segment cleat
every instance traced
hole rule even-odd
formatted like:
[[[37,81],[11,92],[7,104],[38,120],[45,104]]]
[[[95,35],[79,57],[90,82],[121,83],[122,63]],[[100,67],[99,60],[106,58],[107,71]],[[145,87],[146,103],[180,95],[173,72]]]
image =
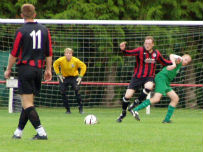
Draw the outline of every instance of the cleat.
[[[34,140],[47,140],[48,139],[47,136],[39,136],[39,134],[37,134],[31,139]]]
[[[21,136],[18,136],[14,135],[13,134],[12,139],[21,139]]]
[[[132,109],[134,109],[137,104],[139,104],[139,100],[137,99],[131,104],[130,105],[128,108],[129,113]]]
[[[116,121],[120,123],[122,122],[122,120],[126,115],[126,111],[122,111],[122,112],[119,117],[118,117]]]
[[[65,114],[72,114],[70,113],[72,112],[69,111],[65,112]]]
[[[138,121],[140,121],[139,114],[137,111],[134,111],[132,110],[130,111],[134,118]]]
[[[70,109],[66,109],[68,110],[64,113],[68,114],[72,114],[71,113]]]
[[[172,121],[171,120],[165,121],[167,120],[163,120],[162,123],[172,123]]]

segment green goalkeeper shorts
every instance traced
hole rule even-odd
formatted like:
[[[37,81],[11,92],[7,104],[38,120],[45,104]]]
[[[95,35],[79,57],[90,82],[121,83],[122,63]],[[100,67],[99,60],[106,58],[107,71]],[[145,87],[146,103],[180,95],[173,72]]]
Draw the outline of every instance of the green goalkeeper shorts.
[[[170,81],[167,80],[166,76],[165,76],[161,74],[157,74],[155,78],[155,92],[160,93],[165,96],[166,94],[172,90],[172,88],[170,86]]]

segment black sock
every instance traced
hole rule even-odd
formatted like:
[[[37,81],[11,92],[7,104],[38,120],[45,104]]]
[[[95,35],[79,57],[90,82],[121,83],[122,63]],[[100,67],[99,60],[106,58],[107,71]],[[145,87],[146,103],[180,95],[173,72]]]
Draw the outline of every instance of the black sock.
[[[123,111],[127,111],[126,110],[129,104],[129,99],[128,99],[124,97],[123,96],[122,109]]]
[[[146,99],[147,96],[151,90],[144,88],[142,92],[141,93],[141,94],[138,99],[140,102],[141,102]]]
[[[24,109],[22,108],[21,114],[19,120],[18,128],[21,130],[23,130],[28,120],[28,115],[26,114]]]
[[[66,94],[62,94],[62,99],[64,107],[68,110],[70,110],[69,103],[67,99]]]
[[[78,91],[77,89],[75,92],[76,99],[78,103],[78,107],[81,108],[82,108],[82,103],[81,96]]]
[[[34,106],[28,108],[26,108],[25,111],[27,114],[30,121],[35,129],[36,129],[41,125],[39,117],[37,111],[36,111]]]

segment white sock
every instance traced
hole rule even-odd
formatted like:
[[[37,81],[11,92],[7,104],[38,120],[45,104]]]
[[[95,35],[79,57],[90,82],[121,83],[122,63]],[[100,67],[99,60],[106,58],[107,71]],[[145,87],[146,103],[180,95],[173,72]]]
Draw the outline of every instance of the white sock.
[[[38,129],[36,129],[36,130],[40,137],[41,136],[47,136],[47,135],[43,127],[41,126],[40,125]]]
[[[15,136],[21,137],[22,135],[23,130],[21,130],[18,128],[17,128],[14,133]]]

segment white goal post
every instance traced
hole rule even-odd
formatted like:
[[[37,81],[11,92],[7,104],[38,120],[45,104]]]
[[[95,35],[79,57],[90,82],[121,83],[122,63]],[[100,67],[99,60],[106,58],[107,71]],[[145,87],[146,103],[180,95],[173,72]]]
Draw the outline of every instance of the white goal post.
[[[127,41],[129,50],[143,45],[145,36],[152,35],[155,39],[155,46],[166,59],[171,52],[180,55],[187,53],[191,54],[193,59],[193,63],[187,67],[189,68],[184,68],[174,81],[172,86],[180,97],[179,108],[194,108],[203,107],[203,94],[202,96],[203,86],[202,78],[203,72],[203,48],[202,44],[203,32],[203,21],[154,21],[150,20],[146,21],[138,20],[131,21],[127,20],[66,20],[42,19],[36,19],[36,21],[47,26],[51,34],[53,44],[54,56],[53,60],[55,60],[59,57],[63,56],[63,52],[64,48],[69,47],[74,49],[74,55],[87,64],[87,71],[83,79],[81,87],[81,93],[84,105],[87,107],[120,107],[120,102],[132,75],[134,67],[136,62],[134,57],[124,57],[121,53],[119,47],[119,43],[123,41]],[[7,64],[7,58],[9,53],[12,48],[15,31],[24,23],[24,19],[0,19],[0,59],[1,71]],[[55,75],[53,72],[53,80],[49,83],[43,83],[40,96],[35,98],[37,106],[50,107],[61,107],[63,106],[57,80]],[[1,72],[0,77],[0,105],[5,106],[9,105],[4,101],[8,101],[9,92],[3,86],[5,85],[5,81],[3,77],[3,72]],[[74,98],[74,93],[70,92],[69,97],[71,106],[77,106],[77,103]],[[163,98],[163,100],[155,107],[165,107],[168,103],[168,99]],[[161,70],[162,66],[158,65],[157,68],[156,73]],[[150,114],[150,107],[147,107],[146,114]],[[139,89],[134,98],[139,97]]]

